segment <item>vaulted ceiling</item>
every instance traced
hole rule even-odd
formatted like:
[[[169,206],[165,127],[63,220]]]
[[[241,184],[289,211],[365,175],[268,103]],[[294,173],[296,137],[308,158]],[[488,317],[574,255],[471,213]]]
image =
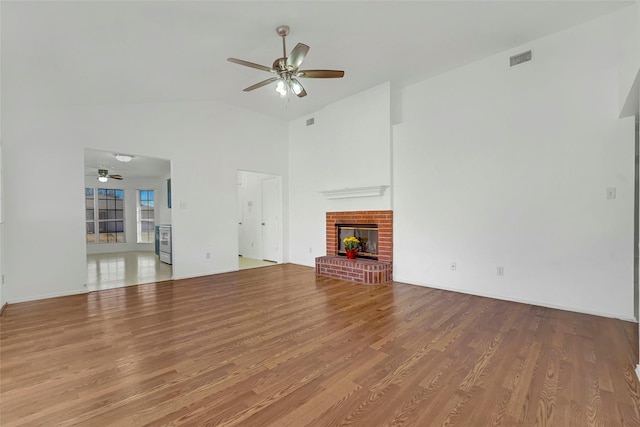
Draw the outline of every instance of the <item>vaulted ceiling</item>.
[[[233,1],[43,2],[3,1],[1,7],[2,108],[163,102],[218,101],[242,107],[286,120],[306,115],[340,99],[387,81],[395,87],[401,87],[592,19],[633,3],[629,1],[335,1]],[[268,73],[226,62],[230,56],[269,66],[282,54],[281,41],[274,29],[284,23],[292,28],[287,40],[288,51],[300,41],[311,47],[302,68],[346,70],[344,79],[303,79],[308,97],[282,100],[269,85],[246,94],[242,89],[269,77]]]

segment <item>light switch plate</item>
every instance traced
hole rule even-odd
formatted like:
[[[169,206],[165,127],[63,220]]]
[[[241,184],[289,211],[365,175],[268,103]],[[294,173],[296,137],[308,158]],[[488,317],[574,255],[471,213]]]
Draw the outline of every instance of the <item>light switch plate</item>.
[[[607,187],[606,195],[608,200],[615,199],[616,199],[616,188],[614,187],[609,187],[608,189]]]

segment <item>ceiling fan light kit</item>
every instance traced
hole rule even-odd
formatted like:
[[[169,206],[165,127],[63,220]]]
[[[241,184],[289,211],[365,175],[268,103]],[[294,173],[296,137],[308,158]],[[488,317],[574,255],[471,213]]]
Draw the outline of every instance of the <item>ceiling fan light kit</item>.
[[[265,71],[275,74],[276,76],[259,82],[244,89],[245,93],[267,85],[276,81],[275,91],[279,94],[281,98],[287,98],[291,92],[301,98],[307,95],[306,91],[297,78],[342,78],[345,72],[341,70],[298,70],[306,56],[310,48],[301,42],[296,45],[287,57],[287,54],[285,37],[289,34],[290,29],[288,25],[283,25],[276,28],[277,34],[282,37],[283,56],[274,61],[272,67],[269,67],[254,63],[234,58],[226,59],[230,62]]]

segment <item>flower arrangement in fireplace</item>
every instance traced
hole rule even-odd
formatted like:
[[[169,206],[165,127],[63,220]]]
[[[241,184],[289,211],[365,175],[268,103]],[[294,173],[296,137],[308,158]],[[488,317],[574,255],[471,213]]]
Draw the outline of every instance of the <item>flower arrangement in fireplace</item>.
[[[360,244],[360,243],[359,239],[353,236],[351,236],[343,239],[343,243],[346,250],[350,251],[357,250]]]

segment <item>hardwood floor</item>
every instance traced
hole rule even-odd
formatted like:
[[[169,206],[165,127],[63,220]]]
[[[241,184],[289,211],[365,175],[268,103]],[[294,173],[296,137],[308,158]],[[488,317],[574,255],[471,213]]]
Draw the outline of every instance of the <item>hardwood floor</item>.
[[[637,324],[623,321],[395,283],[370,286],[315,276],[313,268],[285,264],[206,277],[123,288],[7,306],[1,318],[0,353],[1,425],[159,426],[164,425],[322,426],[337,425],[376,426],[391,425],[426,426],[640,426],[640,388],[634,369],[638,357]]]

